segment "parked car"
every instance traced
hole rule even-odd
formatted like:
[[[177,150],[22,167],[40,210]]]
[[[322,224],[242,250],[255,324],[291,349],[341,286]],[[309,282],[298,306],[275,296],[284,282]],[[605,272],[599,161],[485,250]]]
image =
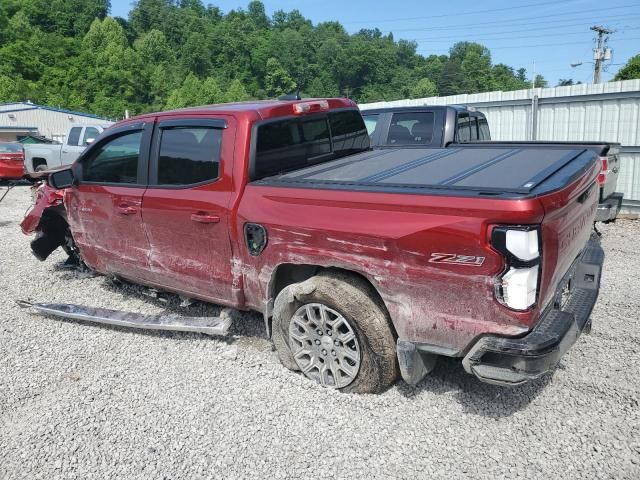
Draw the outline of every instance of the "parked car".
[[[0,142],[0,180],[16,180],[22,178],[24,174],[24,152],[21,144],[9,142]]]
[[[516,142],[491,141],[489,126],[485,116],[471,107],[457,106],[419,106],[417,107],[393,107],[369,110],[364,110],[363,115],[370,135],[372,146],[377,149],[394,148],[435,148],[448,147],[463,148],[480,143],[486,148],[513,148],[514,145],[545,149],[552,145],[556,148],[571,150],[578,148],[588,149],[599,156],[602,167],[598,178],[599,188],[599,205],[595,221],[614,222],[622,206],[623,193],[615,192],[620,165],[619,155],[621,147],[620,143],[604,142],[561,142],[539,141]]]
[[[50,241],[45,251],[31,245],[39,259],[65,237],[41,222],[51,210],[66,220],[82,260],[95,271],[184,296],[241,309],[261,311],[282,363],[319,383],[350,392],[377,392],[391,385],[399,374],[413,385],[431,370],[438,355],[462,358],[463,368],[483,381],[503,385],[518,385],[548,372],[590,324],[590,314],[598,295],[603,252],[591,230],[597,207],[598,156],[587,149],[516,145],[491,148],[370,150],[366,126],[355,104],[347,99],[318,99],[305,101],[272,101],[221,105],[150,114],[120,122],[89,147],[71,167],[49,175],[50,187],[64,190],[64,213],[58,204],[48,208],[45,194],[23,221],[22,228]],[[67,306],[43,306],[43,311],[72,318],[130,325],[137,321],[134,314]],[[167,328],[156,319],[153,328]]]
[[[93,141],[104,131],[105,127],[98,125],[88,125],[84,126],[75,126],[70,129],[68,133],[64,144],[24,144],[25,157],[24,170],[27,175],[32,175],[34,172],[47,170],[66,165],[72,164],[92,141]]]

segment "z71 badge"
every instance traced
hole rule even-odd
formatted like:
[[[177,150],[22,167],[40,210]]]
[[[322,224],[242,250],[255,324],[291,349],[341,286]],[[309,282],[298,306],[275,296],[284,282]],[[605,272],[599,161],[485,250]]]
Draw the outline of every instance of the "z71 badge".
[[[484,263],[485,257],[479,256],[474,256],[464,255],[449,253],[432,253],[429,262],[432,263],[440,263],[461,265],[474,266],[480,266]]]

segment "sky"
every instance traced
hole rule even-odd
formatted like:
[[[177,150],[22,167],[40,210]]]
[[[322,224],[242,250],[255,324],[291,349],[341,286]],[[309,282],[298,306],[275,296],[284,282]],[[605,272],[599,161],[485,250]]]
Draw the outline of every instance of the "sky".
[[[608,46],[613,49],[613,59],[606,65],[603,80],[610,80],[629,58],[640,53],[640,0],[611,0],[607,2],[592,0],[458,0],[454,2],[415,0],[372,1],[360,0],[263,0],[268,15],[279,9],[287,11],[297,9],[315,24],[324,21],[339,21],[352,34],[363,28],[378,28],[384,33],[392,32],[395,39],[416,40],[420,55],[445,54],[456,41],[477,41],[490,49],[494,63],[504,63],[515,68],[525,67],[530,77],[532,71],[545,77],[551,86],[555,86],[560,78],[591,83],[593,74],[593,52],[595,33],[588,29],[593,25],[599,24],[616,31],[609,38]],[[224,12],[247,7],[249,0],[203,0],[203,4],[215,4]],[[111,15],[126,17],[134,2],[130,0],[111,0]],[[580,67],[569,66],[581,62]]]

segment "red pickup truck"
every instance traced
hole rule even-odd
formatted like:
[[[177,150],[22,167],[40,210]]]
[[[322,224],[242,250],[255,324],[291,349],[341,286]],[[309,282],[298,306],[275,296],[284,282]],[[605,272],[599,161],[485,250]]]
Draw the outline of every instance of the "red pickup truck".
[[[598,295],[603,252],[592,232],[598,201],[599,157],[585,148],[524,147],[370,150],[366,127],[355,103],[342,98],[300,101],[270,101],[209,106],[140,116],[117,124],[96,139],[70,169],[50,174],[48,188],[65,189],[63,206],[55,194],[44,194],[22,224],[26,233],[39,232],[33,250],[41,260],[65,240],[66,221],[83,262],[98,272],[208,302],[260,311],[283,364],[324,385],[351,392],[377,392],[391,385],[399,374],[413,385],[432,369],[437,356],[462,357],[464,369],[484,381],[502,385],[518,385],[548,372],[590,323],[590,314]]]

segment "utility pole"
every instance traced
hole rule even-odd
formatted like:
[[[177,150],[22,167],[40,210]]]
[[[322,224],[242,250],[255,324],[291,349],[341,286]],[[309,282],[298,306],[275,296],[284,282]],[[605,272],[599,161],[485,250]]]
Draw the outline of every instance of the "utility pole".
[[[607,45],[610,33],[611,34],[615,32],[599,25],[593,25],[590,29],[598,34],[596,41],[597,47],[593,49],[594,68],[593,83],[596,84],[601,82],[602,70],[604,61],[611,59],[612,54],[611,50]]]

